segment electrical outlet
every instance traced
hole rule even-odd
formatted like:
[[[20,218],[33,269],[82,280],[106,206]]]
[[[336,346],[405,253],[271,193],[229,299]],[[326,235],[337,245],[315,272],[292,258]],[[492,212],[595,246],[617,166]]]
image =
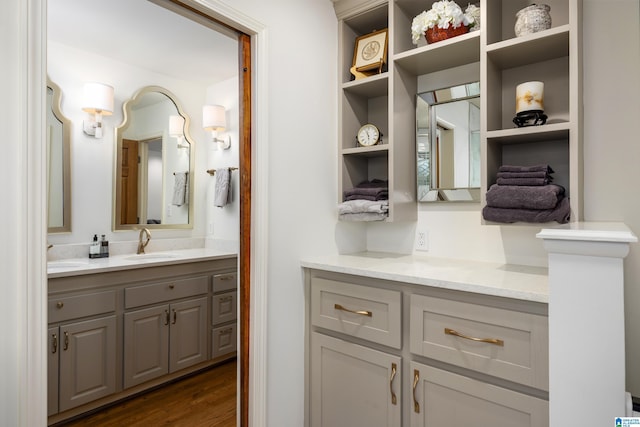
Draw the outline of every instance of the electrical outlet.
[[[415,249],[419,251],[428,251],[428,232],[425,230],[418,230],[416,233]]]

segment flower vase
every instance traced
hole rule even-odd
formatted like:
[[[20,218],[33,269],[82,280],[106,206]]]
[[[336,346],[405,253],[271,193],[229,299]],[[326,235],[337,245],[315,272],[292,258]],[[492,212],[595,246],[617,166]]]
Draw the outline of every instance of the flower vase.
[[[426,30],[425,35],[428,44],[434,43],[454,37],[465,34],[469,31],[469,26],[461,25],[455,28],[451,26],[445,29],[437,27],[429,28]]]

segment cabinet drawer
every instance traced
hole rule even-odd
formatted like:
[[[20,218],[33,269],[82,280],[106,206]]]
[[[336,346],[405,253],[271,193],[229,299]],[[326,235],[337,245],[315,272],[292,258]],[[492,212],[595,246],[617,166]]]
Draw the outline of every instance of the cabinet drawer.
[[[216,325],[227,322],[236,320],[237,316],[237,291],[232,291],[212,296],[212,325]]]
[[[58,298],[50,298],[48,301],[48,319],[49,323],[54,323],[82,317],[90,316],[112,312],[116,310],[116,291],[112,290],[81,295]]]
[[[439,427],[452,425],[461,426],[526,427],[549,427],[549,408],[548,401],[527,395],[415,362],[410,363],[410,371],[412,382],[411,426]]]
[[[548,390],[548,318],[544,316],[413,294],[411,298],[410,319],[410,349],[412,353],[442,361],[544,390]]]
[[[232,273],[218,274],[213,276],[213,292],[215,293],[228,291],[237,289],[237,272]]]
[[[200,277],[178,280],[161,283],[137,286],[125,289],[125,308],[130,308],[194,296],[207,293],[209,280],[208,276],[202,276]]]
[[[401,292],[388,290],[317,278],[313,278],[311,282],[311,317],[313,325],[336,331],[392,347],[397,349],[401,348]]]
[[[236,352],[237,348],[237,324],[232,324],[212,329],[212,358],[215,358]]]

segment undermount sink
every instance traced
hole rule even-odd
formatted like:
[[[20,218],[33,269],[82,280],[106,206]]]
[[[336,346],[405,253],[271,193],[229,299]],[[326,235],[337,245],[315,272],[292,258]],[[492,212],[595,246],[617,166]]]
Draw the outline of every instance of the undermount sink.
[[[76,261],[51,261],[47,263],[47,271],[58,270],[76,268],[84,267],[88,265],[88,262]]]
[[[174,254],[164,253],[150,253],[148,254],[139,254],[126,257],[124,259],[128,261],[157,261],[168,260],[178,258],[178,256]]]

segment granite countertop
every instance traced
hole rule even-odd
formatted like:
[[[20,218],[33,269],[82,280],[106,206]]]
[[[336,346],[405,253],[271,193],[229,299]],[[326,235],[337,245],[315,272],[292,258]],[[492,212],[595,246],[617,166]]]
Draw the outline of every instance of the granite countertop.
[[[134,254],[120,255],[94,259],[84,258],[73,258],[49,261],[47,265],[48,278],[56,278],[100,273],[104,272],[179,264],[237,257],[237,253],[218,249],[201,248],[185,249],[157,252],[151,252],[139,255]]]
[[[543,303],[548,303],[548,268],[450,259],[434,258],[426,256],[365,252],[345,255],[334,255],[305,259],[301,261],[302,267],[307,268],[428,286]]]

